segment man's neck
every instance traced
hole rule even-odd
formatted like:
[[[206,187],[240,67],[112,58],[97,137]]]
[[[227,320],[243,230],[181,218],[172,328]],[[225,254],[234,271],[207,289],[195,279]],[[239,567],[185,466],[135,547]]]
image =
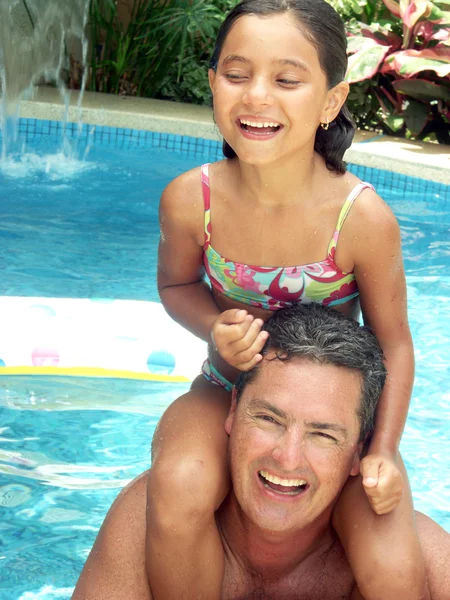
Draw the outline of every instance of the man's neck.
[[[276,580],[290,575],[296,569],[310,558],[324,553],[333,546],[336,536],[330,525],[330,513],[300,531],[279,533],[263,530],[249,521],[240,508],[233,493],[228,496],[217,515],[218,524],[226,549],[240,565],[244,572],[252,573],[256,576],[261,576],[266,580]]]

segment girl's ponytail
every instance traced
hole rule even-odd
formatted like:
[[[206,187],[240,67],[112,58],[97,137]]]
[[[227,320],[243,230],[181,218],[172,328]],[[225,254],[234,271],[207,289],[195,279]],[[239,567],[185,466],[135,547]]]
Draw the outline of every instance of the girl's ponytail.
[[[343,159],[345,152],[351,145],[356,128],[353,118],[345,104],[344,104],[335,120],[331,123],[328,129],[324,129],[320,126],[317,130],[314,147],[315,151],[323,157],[326,163],[327,168],[340,174],[346,173],[346,163]]]

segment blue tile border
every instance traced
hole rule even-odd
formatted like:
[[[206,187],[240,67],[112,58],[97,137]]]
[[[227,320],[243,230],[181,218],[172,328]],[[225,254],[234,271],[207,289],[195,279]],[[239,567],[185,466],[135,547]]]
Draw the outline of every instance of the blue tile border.
[[[121,148],[150,146],[205,159],[212,161],[223,158],[221,142],[201,138],[142,130],[85,124],[68,123],[64,126],[63,122],[35,119],[19,119],[19,133],[27,140],[37,136],[54,136],[61,135],[64,130],[69,138],[79,137],[81,142],[91,143],[97,146],[105,146]],[[423,194],[428,200],[434,199],[450,201],[450,186],[429,180],[409,176],[394,172],[359,165],[349,164],[349,170],[361,179],[370,182],[377,188],[381,185],[399,193],[407,195],[417,193]]]
[[[421,194],[428,201],[434,200],[439,201],[450,201],[450,186],[437,182],[425,179],[408,176],[400,173],[373,168],[359,165],[349,164],[348,167],[350,171],[362,180],[371,183],[376,188],[382,187],[387,188],[397,194],[402,194],[407,199],[409,194]]]
[[[204,158],[206,154],[209,160],[215,160],[223,158],[221,143],[217,141],[194,137],[142,130],[85,124],[67,123],[65,127],[61,122],[35,119],[19,119],[19,134],[29,140],[36,136],[53,136],[62,135],[64,131],[68,138],[78,138],[83,143],[91,143],[97,146],[106,146],[118,148],[137,147],[155,147],[189,155],[193,157],[200,156]]]

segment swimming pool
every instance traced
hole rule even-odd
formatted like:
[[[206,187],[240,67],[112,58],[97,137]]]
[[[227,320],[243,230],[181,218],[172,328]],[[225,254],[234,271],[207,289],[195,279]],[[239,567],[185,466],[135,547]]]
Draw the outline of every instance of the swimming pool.
[[[188,386],[119,380],[0,376],[0,600],[68,598],[105,514],[121,486],[149,465],[149,444],[155,425],[164,408]],[[23,160],[0,171],[1,222],[0,235],[5,250],[0,258],[0,295],[88,298],[157,301],[156,285],[157,205],[160,193],[168,181],[182,171],[218,156],[221,150],[215,142],[100,127],[84,143],[92,143],[87,163],[53,157],[60,145],[56,123],[28,121],[22,124],[22,134],[27,136],[28,150]],[[450,438],[450,359],[447,345],[450,332],[450,277],[447,270],[450,253],[450,187],[379,171],[358,169],[358,175],[372,182],[394,210],[401,224],[409,300],[409,313],[416,350],[417,374],[412,406],[401,448],[411,477],[416,505],[450,531]]]

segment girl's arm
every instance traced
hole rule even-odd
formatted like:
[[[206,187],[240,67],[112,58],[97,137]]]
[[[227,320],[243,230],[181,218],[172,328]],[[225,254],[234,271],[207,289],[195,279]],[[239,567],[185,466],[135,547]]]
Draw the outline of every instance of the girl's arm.
[[[161,233],[158,256],[158,289],[161,300],[168,314],[175,320],[198,337],[208,342],[211,341],[210,333],[214,322],[221,312],[214,301],[208,284],[204,281],[203,252],[204,237],[203,228],[204,213],[201,192],[199,168],[178,177],[169,184],[161,196],[159,215]]]
[[[414,378],[414,352],[407,314],[406,284],[402,259],[400,230],[397,221],[388,207],[372,192],[366,196],[366,201],[358,208],[366,213],[359,225],[360,231],[356,238],[354,270],[360,293],[361,306],[365,324],[372,328],[379,341],[385,355],[388,374],[386,385],[378,404],[375,430],[370,446],[370,454],[378,453],[395,458],[407,416]],[[372,200],[367,208],[367,196]]]

